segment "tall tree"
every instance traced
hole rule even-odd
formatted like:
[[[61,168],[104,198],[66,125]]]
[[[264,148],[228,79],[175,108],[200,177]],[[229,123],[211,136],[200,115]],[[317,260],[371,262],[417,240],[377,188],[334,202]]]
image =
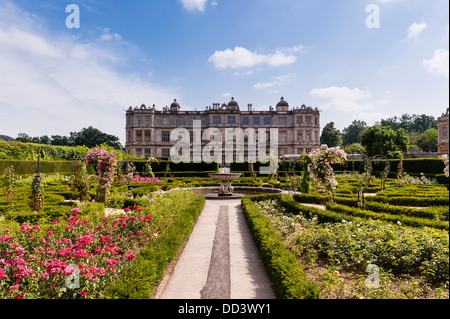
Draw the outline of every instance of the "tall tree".
[[[70,142],[68,137],[66,136],[56,135],[52,135],[51,138],[51,145],[60,146],[70,146]]]
[[[438,141],[438,132],[436,129],[432,128],[424,132],[420,137],[418,141],[418,145],[423,151],[428,152],[437,152],[438,148],[437,149]]]
[[[26,143],[31,143],[32,141],[32,139],[28,134],[24,133],[19,133],[17,138],[15,140],[19,142]]]
[[[387,119],[383,119],[379,122],[376,123],[376,125],[385,126],[389,126],[396,132],[399,128],[403,128],[407,132],[411,132],[415,131],[420,133],[424,133],[428,129],[437,127],[437,121],[435,117],[424,114],[419,115],[413,114],[412,116],[408,114],[404,114],[399,118],[395,116]]]
[[[334,147],[343,145],[342,144],[342,136],[340,131],[334,126],[335,124],[334,122],[330,122],[324,126],[320,139],[321,144],[325,144],[329,147]]]
[[[376,125],[368,128],[363,131],[361,135],[361,143],[365,148],[368,156],[377,156],[375,155],[385,156],[389,158],[395,158],[399,156],[401,152],[406,152],[408,144],[408,138],[404,130],[400,128],[396,133],[391,127],[381,126]]]
[[[70,143],[74,146],[85,146],[91,148],[98,146],[104,143],[117,149],[121,149],[122,146],[118,137],[104,133],[97,129],[91,126],[83,129],[79,132],[71,132],[69,139]]]
[[[437,127],[437,120],[435,117],[423,114],[421,115],[413,115],[413,130],[418,132],[423,133],[429,129],[433,129]]]
[[[364,121],[354,120],[348,127],[344,128],[342,136],[344,146],[361,142],[361,132],[365,129],[367,128],[367,123]]]

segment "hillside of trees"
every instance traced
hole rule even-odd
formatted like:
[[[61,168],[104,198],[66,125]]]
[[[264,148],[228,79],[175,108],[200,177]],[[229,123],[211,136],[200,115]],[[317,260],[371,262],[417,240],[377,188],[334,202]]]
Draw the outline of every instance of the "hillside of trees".
[[[366,122],[358,120],[354,120],[350,125],[344,128],[342,132],[336,128],[334,122],[330,122],[324,126],[321,136],[321,144],[327,144],[329,147],[342,146],[347,153],[374,153],[382,154],[387,156],[387,151],[392,157],[395,152],[405,152],[413,150],[421,150],[425,152],[437,152],[438,135],[436,118],[425,114],[417,115],[404,114],[400,117],[395,117],[379,120],[373,127],[369,127]]]
[[[106,143],[107,145],[119,150],[123,150],[123,147],[120,142],[120,139],[116,136],[105,133],[91,126],[84,128],[79,132],[71,132],[69,136],[53,135],[50,137],[46,135],[38,137],[31,137],[25,133],[19,133],[17,138],[13,140],[24,143],[29,143],[58,146],[69,146],[73,147],[80,146],[84,146],[90,148]]]
[[[9,136],[5,135],[0,135],[0,140],[7,141],[13,140],[13,138]]]

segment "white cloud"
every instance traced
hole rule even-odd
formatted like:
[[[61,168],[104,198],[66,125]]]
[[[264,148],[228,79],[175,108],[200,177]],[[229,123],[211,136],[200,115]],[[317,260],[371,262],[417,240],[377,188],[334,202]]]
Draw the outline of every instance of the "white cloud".
[[[236,76],[240,76],[239,77],[251,75],[255,72],[252,70],[245,70],[247,71],[239,72],[238,71],[234,72],[235,77]]]
[[[83,42],[72,36],[61,34],[55,36],[42,31],[39,21],[33,19],[25,20],[19,18],[28,14],[7,1],[5,5],[0,1],[0,95],[1,133],[15,137],[19,133],[24,132],[32,136],[37,136],[57,134],[66,135],[71,131],[77,131],[84,127],[91,125],[103,131],[120,137],[124,137],[124,109],[131,105],[150,104],[165,105],[176,96],[171,90],[144,80],[147,75],[123,74],[117,70],[122,68],[129,57],[121,55],[135,48],[123,41],[119,43],[101,41]],[[110,34],[112,40],[119,37],[107,31],[98,37]]]
[[[208,61],[213,63],[217,69],[226,69],[230,68],[234,69],[245,68],[250,68],[259,65],[265,64],[274,67],[296,63],[298,57],[290,52],[301,52],[302,46],[297,46],[290,48],[278,48],[274,54],[261,54],[254,52],[242,47],[235,47],[233,50],[229,49],[222,51],[217,51],[210,57]]]
[[[352,89],[345,87],[339,87],[319,88],[313,89],[310,93],[310,95],[329,100],[325,103],[324,108],[328,110],[336,110],[344,112],[360,112],[364,110],[368,110],[372,108],[373,104],[369,102],[364,103],[364,100],[370,98],[371,96],[369,92],[361,90],[358,88]]]
[[[382,4],[387,3],[402,2],[406,1],[404,0],[377,0],[376,2],[380,3],[384,3]]]
[[[252,86],[256,89],[264,89],[272,87],[277,87],[281,86],[287,82],[291,80],[294,75],[292,74],[285,74],[287,75],[276,76],[274,77],[274,81],[268,82],[259,82],[253,85],[255,86]],[[274,90],[277,91],[279,90]]]
[[[207,4],[208,0],[180,0],[183,7],[185,9],[190,12],[194,12],[199,11],[197,12],[202,12],[205,10],[206,2]]]
[[[263,89],[275,86],[279,86],[281,84],[278,82],[261,82],[254,84],[253,88],[254,87],[256,89]]]
[[[103,33],[100,39],[105,41],[116,40],[122,40],[122,37],[117,33],[111,33],[109,28],[104,28]]]
[[[375,123],[381,121],[381,119],[390,117],[387,114],[378,112],[361,112],[351,117],[354,119],[364,121],[370,126],[374,125]]]
[[[2,47],[2,51],[8,50],[11,51],[11,50],[23,53],[30,54],[37,56],[53,58],[60,58],[64,56],[62,50],[45,39],[35,34],[29,33],[14,27],[10,28],[0,28],[0,44],[3,48]]]
[[[408,27],[408,40],[417,36],[423,31],[426,29],[427,25],[426,23],[414,23]]]
[[[449,51],[445,49],[439,49],[435,51],[434,50],[433,58],[432,58],[428,60],[423,60],[423,63],[426,70],[436,75],[443,75],[447,77],[449,77]]]

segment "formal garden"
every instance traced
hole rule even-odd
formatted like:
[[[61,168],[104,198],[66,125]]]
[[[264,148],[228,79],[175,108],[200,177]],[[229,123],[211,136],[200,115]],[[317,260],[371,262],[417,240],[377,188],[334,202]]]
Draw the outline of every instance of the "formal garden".
[[[232,163],[230,171],[243,173],[232,185],[283,189],[285,194],[268,194],[243,197],[242,202],[243,211],[279,298],[448,298],[449,247],[448,240],[449,193],[448,188],[448,159],[392,160],[374,158],[350,162],[341,149],[324,147],[309,156],[281,159],[276,173],[270,176],[258,174],[261,163]],[[192,190],[199,187],[218,186],[219,182],[210,178],[208,174],[219,170],[218,163],[173,163],[165,160],[125,158],[114,152],[100,147],[81,151],[75,160],[51,158],[42,159],[42,153],[35,158],[0,160],[1,181],[0,200],[0,298],[152,298],[169,264],[176,256],[189,235],[205,203],[205,198]]]

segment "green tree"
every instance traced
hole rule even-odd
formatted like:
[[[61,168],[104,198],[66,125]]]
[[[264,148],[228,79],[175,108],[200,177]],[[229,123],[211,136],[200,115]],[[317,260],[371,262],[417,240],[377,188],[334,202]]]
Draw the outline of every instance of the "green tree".
[[[32,142],[32,138],[28,135],[25,133],[19,133],[17,138],[14,140],[16,141],[24,143],[30,143]]]
[[[418,144],[417,144],[423,151],[428,152],[437,152],[438,138],[438,132],[435,128],[431,128],[427,130],[419,137]]]
[[[0,135],[0,140],[7,141],[13,140],[13,138],[9,136],[5,135]]]
[[[365,148],[368,156],[372,157],[377,155],[384,156],[388,158],[398,158],[402,152],[407,152],[408,142],[408,138],[404,130],[400,128],[396,133],[391,127],[381,126],[376,125],[368,128],[364,130],[361,134],[361,143]]]
[[[59,146],[70,146],[70,142],[68,137],[66,136],[56,135],[52,135],[50,144],[52,145]]]
[[[391,118],[386,119],[382,119],[381,121],[376,123],[376,125],[385,126],[389,126],[396,132],[399,128],[403,128],[407,132],[416,132],[423,133],[428,129],[437,127],[437,121],[435,117],[424,114],[418,115],[414,114],[412,115],[404,114],[399,118],[395,116]]]
[[[338,129],[334,127],[335,123],[331,122],[327,124],[324,126],[320,139],[321,144],[326,144],[329,148],[334,147],[342,145],[342,137],[341,133]]]
[[[84,128],[79,132],[71,132],[70,135],[69,140],[72,146],[85,146],[91,148],[99,146],[104,143],[117,149],[121,149],[122,146],[118,137],[104,133],[97,129],[90,126],[88,128]]]
[[[423,114],[421,115],[413,115],[413,130],[419,132],[423,133],[427,131],[429,129],[436,128],[437,126],[437,119],[434,117]]]
[[[348,127],[344,128],[342,136],[343,142],[343,146],[361,142],[361,132],[365,129],[367,128],[367,123],[364,121],[354,120]]]
[[[349,145],[348,145],[344,147],[344,151],[348,154],[364,154],[365,152],[365,148],[359,143],[354,143]]]

